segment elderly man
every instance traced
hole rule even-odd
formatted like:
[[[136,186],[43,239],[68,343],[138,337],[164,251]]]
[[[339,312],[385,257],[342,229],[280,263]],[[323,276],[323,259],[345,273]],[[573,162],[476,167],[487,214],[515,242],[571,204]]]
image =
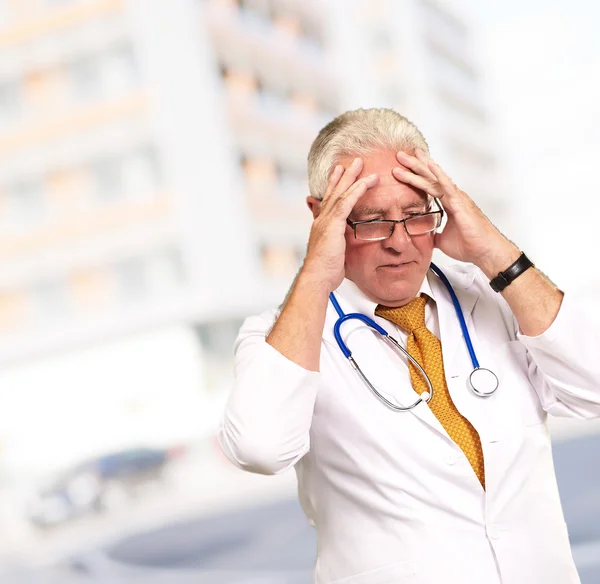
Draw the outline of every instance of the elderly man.
[[[567,293],[563,295],[485,216],[430,157],[424,137],[412,123],[391,109],[347,111],[321,130],[308,156],[310,195],[306,201],[314,217],[304,264],[282,308],[246,319],[236,342],[236,381],[218,435],[223,450],[236,465],[251,472],[275,475],[295,466],[302,508],[317,531],[318,551],[313,580],[318,584],[455,584],[574,584],[578,582],[558,493],[546,423],[547,414],[583,418],[600,416],[600,333]],[[461,263],[445,270],[448,287],[431,263],[434,246]],[[404,346],[409,356],[391,347],[370,323],[369,319]],[[339,317],[353,312],[369,318],[346,320],[334,334]],[[362,377],[340,349],[347,346],[363,372]],[[489,375],[477,388],[472,372]],[[442,232],[438,231],[443,212],[448,216]]]

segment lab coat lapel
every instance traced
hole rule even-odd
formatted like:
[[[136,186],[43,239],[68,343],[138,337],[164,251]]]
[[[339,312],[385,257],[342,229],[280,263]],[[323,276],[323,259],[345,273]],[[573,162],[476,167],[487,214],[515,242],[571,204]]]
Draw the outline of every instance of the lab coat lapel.
[[[446,375],[451,374],[458,350],[468,352],[459,322],[450,293],[439,277],[429,270],[428,280],[436,301],[437,310],[444,365]],[[472,311],[479,297],[479,292],[469,288],[473,281],[474,275],[470,275],[447,271],[446,275],[459,301],[464,317],[468,329],[472,328]]]

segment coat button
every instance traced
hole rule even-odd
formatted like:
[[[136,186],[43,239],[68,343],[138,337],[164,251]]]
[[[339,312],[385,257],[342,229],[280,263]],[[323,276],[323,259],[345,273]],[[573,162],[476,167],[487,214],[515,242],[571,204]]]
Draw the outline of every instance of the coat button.
[[[457,462],[458,458],[453,454],[447,454],[445,457],[445,461],[448,465],[452,466],[453,465]]]
[[[490,538],[496,540],[500,538],[500,530],[497,525],[493,525],[488,528],[488,534]]]

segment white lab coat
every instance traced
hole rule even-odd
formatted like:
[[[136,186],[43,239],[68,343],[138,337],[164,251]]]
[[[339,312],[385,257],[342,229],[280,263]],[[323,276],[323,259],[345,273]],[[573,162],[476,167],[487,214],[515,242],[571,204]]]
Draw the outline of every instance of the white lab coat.
[[[463,452],[451,439],[425,403],[406,413],[394,412],[382,404],[360,380],[338,348],[332,332],[337,315],[330,303],[323,334],[320,372],[309,372],[281,355],[264,341],[278,313],[274,310],[246,319],[236,342],[236,381],[218,433],[223,452],[243,470],[274,475],[295,465],[300,503],[317,532],[318,549],[314,575],[315,584],[578,584],[558,492],[546,420],[547,414],[591,419],[600,415],[600,333],[567,293],[557,317],[547,331],[535,338],[520,334],[513,315],[501,296],[493,292],[483,274],[471,265],[444,269],[458,296],[481,367],[491,368],[500,378],[499,390],[489,398],[478,398],[466,386],[472,366],[449,293],[439,279],[429,271],[428,280],[435,301],[448,388],[457,407],[479,432],[485,459],[486,489],[485,493]],[[391,352],[380,339],[356,320],[341,329],[355,357],[377,387],[406,404],[416,401],[404,360]],[[373,318],[394,336],[399,337],[397,326],[374,315],[375,306],[353,283],[345,280],[336,293],[344,312],[361,312]]]

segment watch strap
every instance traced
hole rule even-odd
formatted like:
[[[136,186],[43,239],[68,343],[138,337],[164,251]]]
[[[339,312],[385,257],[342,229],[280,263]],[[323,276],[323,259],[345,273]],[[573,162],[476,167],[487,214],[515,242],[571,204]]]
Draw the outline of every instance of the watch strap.
[[[534,266],[533,262],[522,252],[518,259],[503,272],[499,272],[497,276],[490,281],[491,288],[496,292],[500,292],[503,290],[520,275],[529,268]]]

